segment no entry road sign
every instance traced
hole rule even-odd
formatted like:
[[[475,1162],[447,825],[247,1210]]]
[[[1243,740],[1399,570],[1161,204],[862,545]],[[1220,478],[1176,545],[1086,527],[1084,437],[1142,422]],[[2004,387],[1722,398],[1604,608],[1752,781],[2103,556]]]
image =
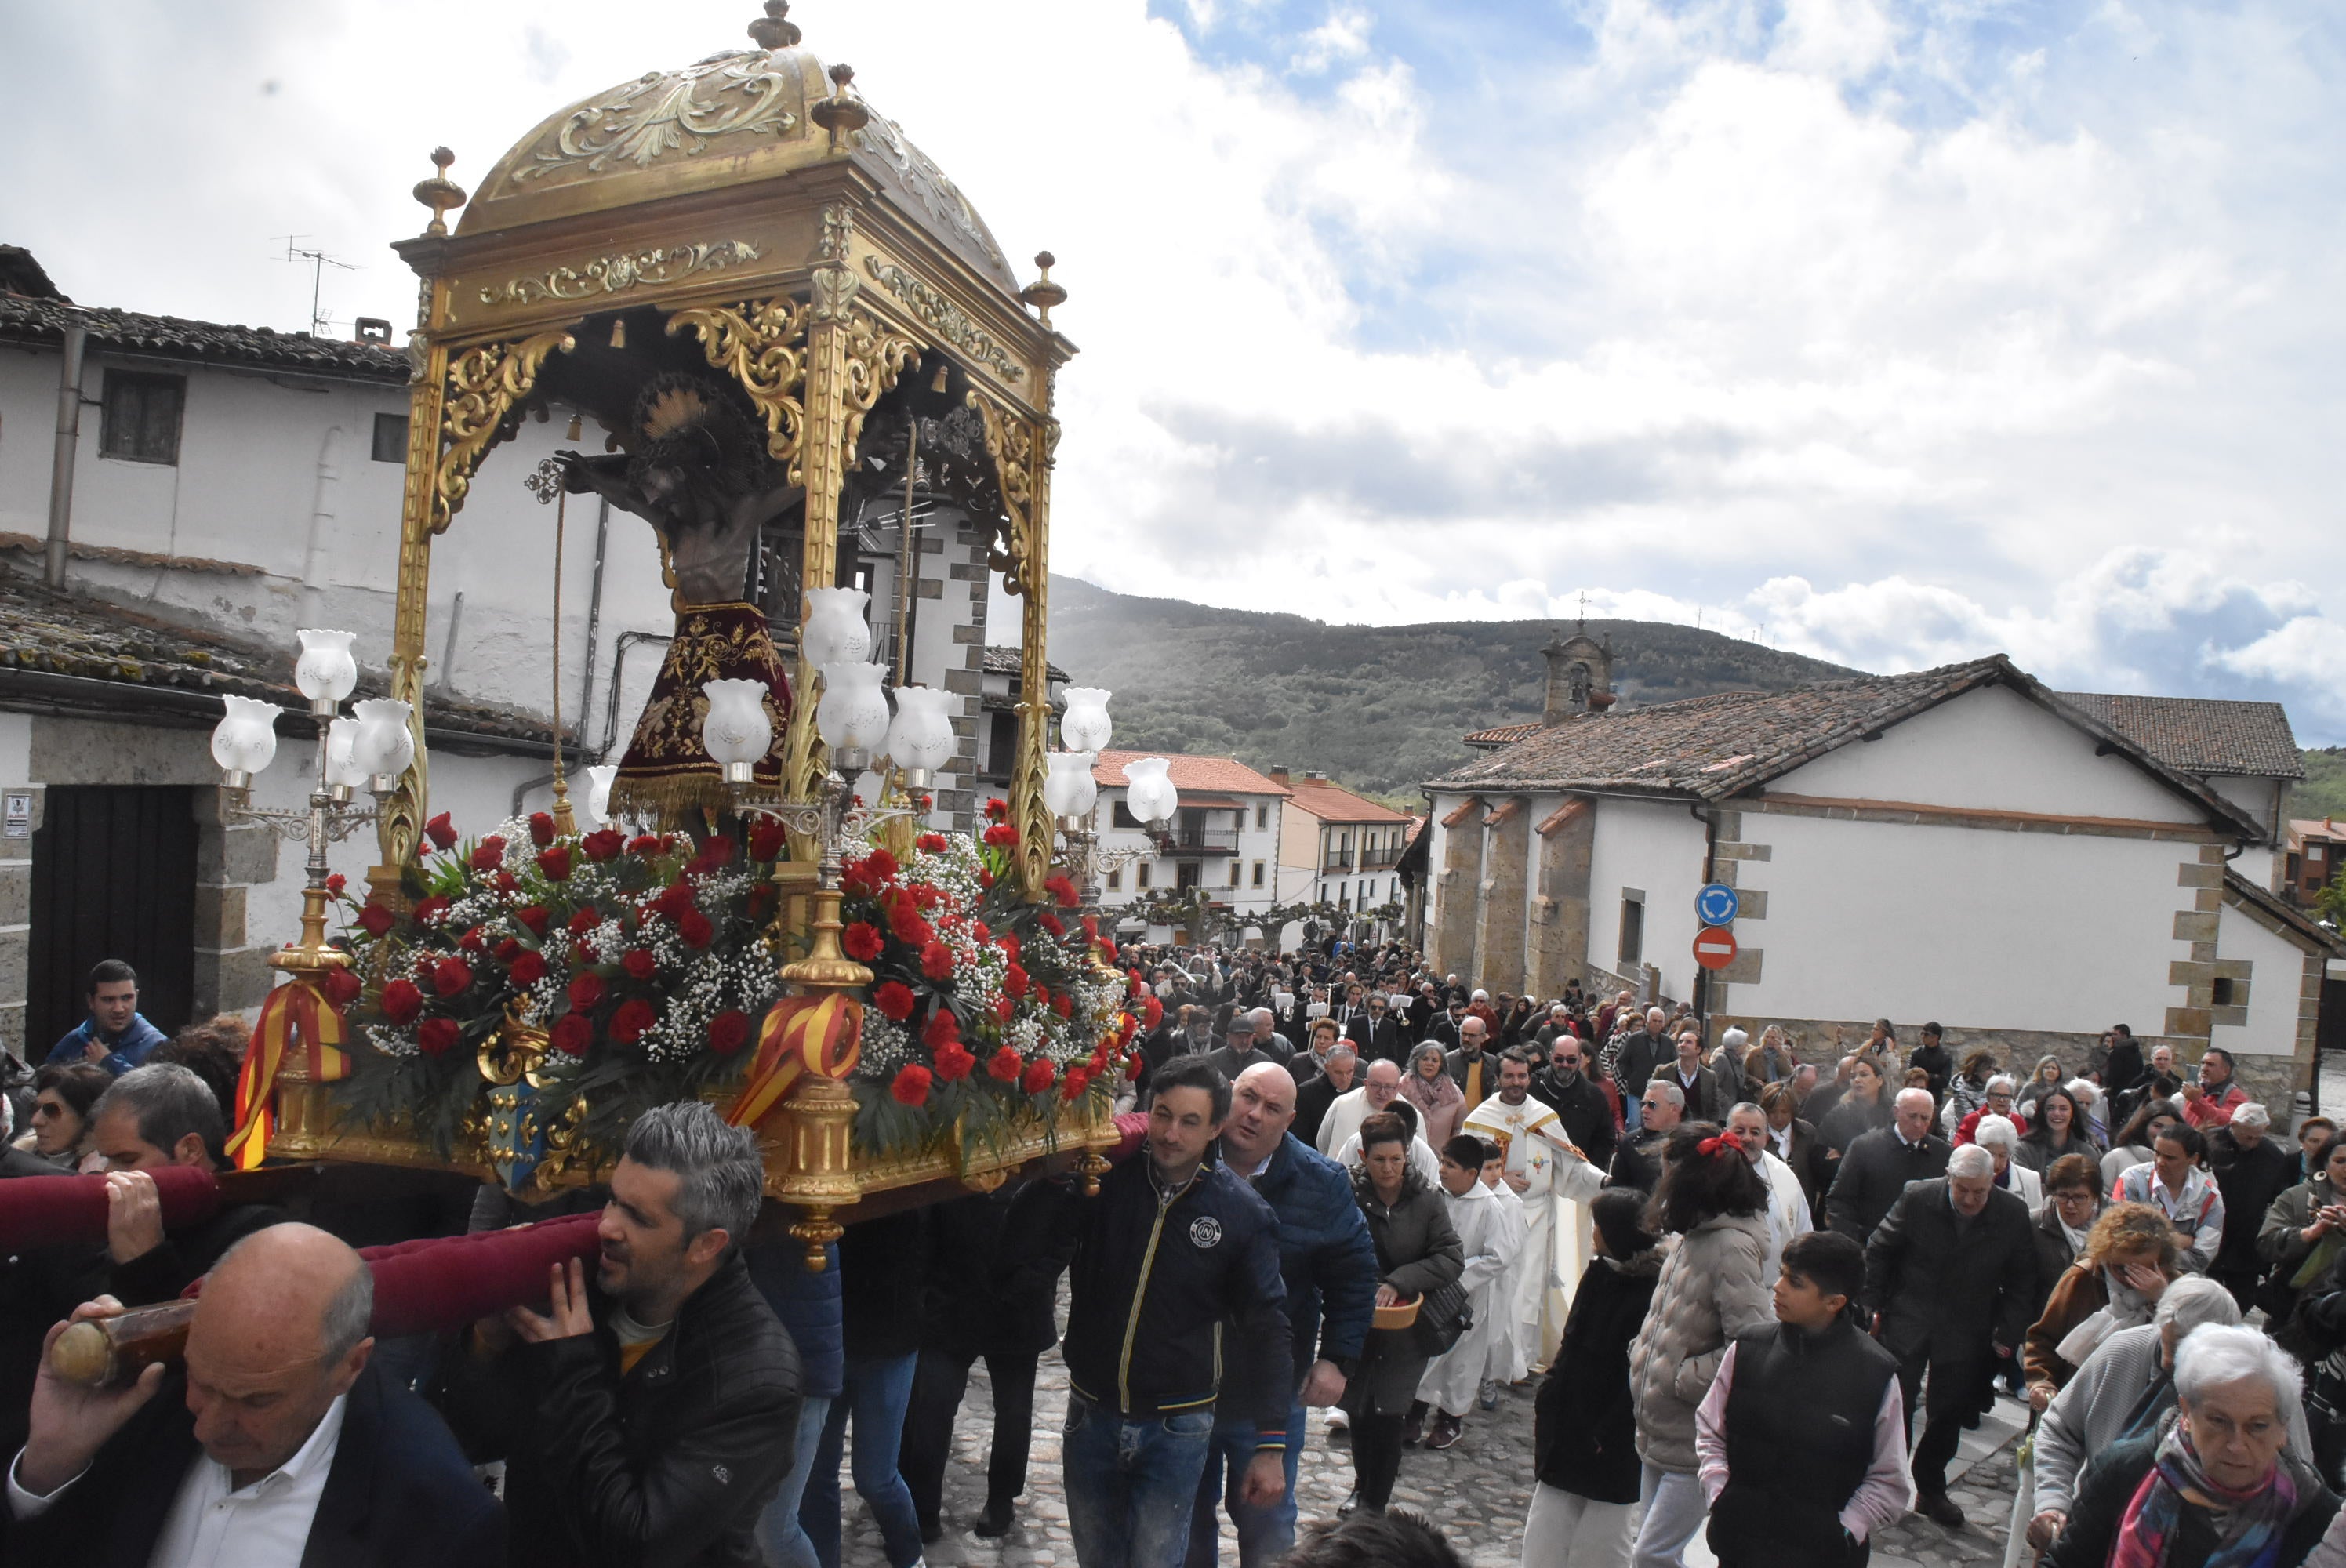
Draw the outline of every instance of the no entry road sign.
[[[1738,952],[1738,945],[1732,932],[1723,927],[1710,927],[1699,932],[1693,944],[1693,952],[1698,964],[1706,969],[1721,970],[1732,963]]]
[[[1732,922],[1739,910],[1739,898],[1735,889],[1723,883],[1710,883],[1701,888],[1697,897],[1697,911],[1699,921],[1705,925],[1724,926]]]

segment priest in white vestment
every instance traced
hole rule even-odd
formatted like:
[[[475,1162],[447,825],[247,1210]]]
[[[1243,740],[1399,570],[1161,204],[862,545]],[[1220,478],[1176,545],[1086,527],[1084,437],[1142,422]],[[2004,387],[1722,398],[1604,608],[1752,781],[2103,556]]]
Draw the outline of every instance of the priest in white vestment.
[[[1504,1338],[1512,1305],[1508,1269],[1522,1244],[1521,1227],[1507,1222],[1521,1207],[1510,1190],[1494,1191],[1482,1182],[1484,1140],[1479,1134],[1463,1133],[1453,1136],[1440,1156],[1439,1182],[1465,1259],[1461,1283],[1466,1290],[1474,1322],[1452,1348],[1428,1363],[1418,1388],[1418,1400],[1433,1409],[1433,1423],[1424,1441],[1431,1449],[1446,1450],[1459,1439],[1464,1418],[1478,1395],[1494,1340]]]
[[[1567,1302],[1557,1284],[1556,1172],[1567,1146],[1556,1111],[1529,1095],[1530,1071],[1528,1061],[1512,1050],[1500,1055],[1499,1092],[1470,1111],[1460,1129],[1492,1141],[1500,1148],[1504,1161],[1503,1180],[1518,1197],[1527,1236],[1511,1313],[1509,1382],[1519,1381],[1534,1368],[1549,1364],[1560,1341]]]
[[[1729,1113],[1727,1130],[1735,1136],[1769,1187],[1768,1213],[1770,1232],[1764,1278],[1772,1280],[1778,1272],[1783,1250],[1792,1239],[1813,1229],[1810,1208],[1797,1176],[1788,1163],[1772,1152],[1766,1114],[1756,1105],[1746,1103],[1735,1106]]]

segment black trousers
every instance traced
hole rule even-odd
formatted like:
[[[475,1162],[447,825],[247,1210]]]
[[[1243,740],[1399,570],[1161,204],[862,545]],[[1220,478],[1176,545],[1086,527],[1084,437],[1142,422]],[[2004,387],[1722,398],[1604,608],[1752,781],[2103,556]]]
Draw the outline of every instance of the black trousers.
[[[1382,1511],[1388,1505],[1399,1472],[1402,1446],[1403,1411],[1387,1413],[1356,1413],[1350,1417],[1352,1448],[1355,1475],[1355,1487],[1360,1503]]]
[[[920,1354],[900,1449],[899,1470],[911,1492],[918,1517],[925,1525],[938,1521],[944,1478],[970,1368],[977,1358],[924,1349]],[[1032,1431],[1036,1355],[984,1356],[994,1400],[994,1431],[988,1465],[988,1502],[1011,1502],[1025,1489]]]
[[[1943,1391],[1941,1402],[1950,1407],[1943,1411],[1934,1403],[1923,1424],[1922,1437],[1912,1447],[1912,1467],[1915,1488],[1923,1497],[1944,1493],[1946,1468],[1958,1451],[1964,1431],[1974,1412]],[[1916,1412],[1930,1362],[1926,1354],[1901,1359],[1899,1377],[1908,1438],[1912,1442]],[[1956,1381],[1943,1372],[1931,1380],[1943,1390],[1951,1390]]]

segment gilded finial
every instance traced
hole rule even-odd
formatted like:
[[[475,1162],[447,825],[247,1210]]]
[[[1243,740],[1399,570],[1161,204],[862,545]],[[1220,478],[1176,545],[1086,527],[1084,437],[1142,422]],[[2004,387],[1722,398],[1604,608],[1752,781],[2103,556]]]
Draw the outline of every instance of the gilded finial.
[[[444,236],[449,232],[444,214],[466,202],[467,193],[446,178],[446,170],[454,161],[454,152],[444,146],[434,148],[431,158],[436,171],[434,177],[417,184],[413,191],[415,199],[432,210],[433,215],[425,231],[426,235]]]
[[[1038,279],[1019,292],[1021,301],[1038,309],[1041,324],[1050,326],[1050,310],[1066,300],[1068,294],[1064,287],[1049,279],[1050,269],[1057,263],[1054,254],[1046,249],[1035,254],[1035,261],[1040,271]]]
[[[801,28],[787,20],[788,0],[765,0],[763,7],[764,15],[748,25],[747,33],[761,48],[771,50],[797,46],[801,39]]]
[[[870,122],[870,111],[859,97],[851,96],[850,90],[854,76],[852,67],[843,63],[831,66],[827,73],[834,85],[834,95],[811,105],[808,111],[811,118],[830,132],[831,151],[840,150],[843,135],[862,128]]]

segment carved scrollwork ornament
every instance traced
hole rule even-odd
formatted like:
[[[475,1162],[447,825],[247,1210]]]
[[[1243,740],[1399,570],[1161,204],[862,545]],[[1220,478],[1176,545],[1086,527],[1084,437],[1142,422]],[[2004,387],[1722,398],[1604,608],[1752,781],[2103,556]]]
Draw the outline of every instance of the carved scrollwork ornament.
[[[996,530],[996,545],[989,549],[989,567],[1004,574],[1005,589],[1015,596],[1026,596],[1034,579],[1032,516],[1035,490],[1035,443],[1032,427],[1023,419],[973,389],[964,402],[983,418],[986,451],[994,465],[1006,519]]]
[[[500,285],[483,286],[478,294],[482,305],[528,304],[542,299],[581,300],[596,293],[617,293],[647,284],[668,283],[702,270],[711,270],[760,259],[760,251],[745,242],[731,239],[617,253],[595,259],[576,268],[564,266],[542,274],[514,278]]]
[[[856,311],[848,321],[843,398],[845,412],[842,450],[843,464],[852,465],[857,459],[861,434],[866,417],[878,400],[895,385],[905,367],[919,361],[923,348],[912,339],[889,331],[870,315]]]
[[[508,433],[505,427],[516,406],[530,394],[546,357],[556,349],[568,353],[575,346],[575,338],[558,329],[509,343],[483,345],[449,361],[441,431],[446,444],[440,456],[431,525],[433,534],[444,533],[468,494],[471,477],[485,453]]]
[[[671,336],[688,328],[695,333],[710,365],[733,376],[767,423],[769,455],[787,466],[790,484],[804,484],[801,452],[807,419],[801,400],[806,366],[806,335],[813,307],[778,299],[734,306],[678,311],[669,318],[666,331]]]
[[[874,279],[927,325],[942,334],[949,343],[992,370],[1005,381],[1015,383],[1025,372],[998,341],[975,324],[944,294],[926,282],[877,256],[869,256],[864,264]]]

